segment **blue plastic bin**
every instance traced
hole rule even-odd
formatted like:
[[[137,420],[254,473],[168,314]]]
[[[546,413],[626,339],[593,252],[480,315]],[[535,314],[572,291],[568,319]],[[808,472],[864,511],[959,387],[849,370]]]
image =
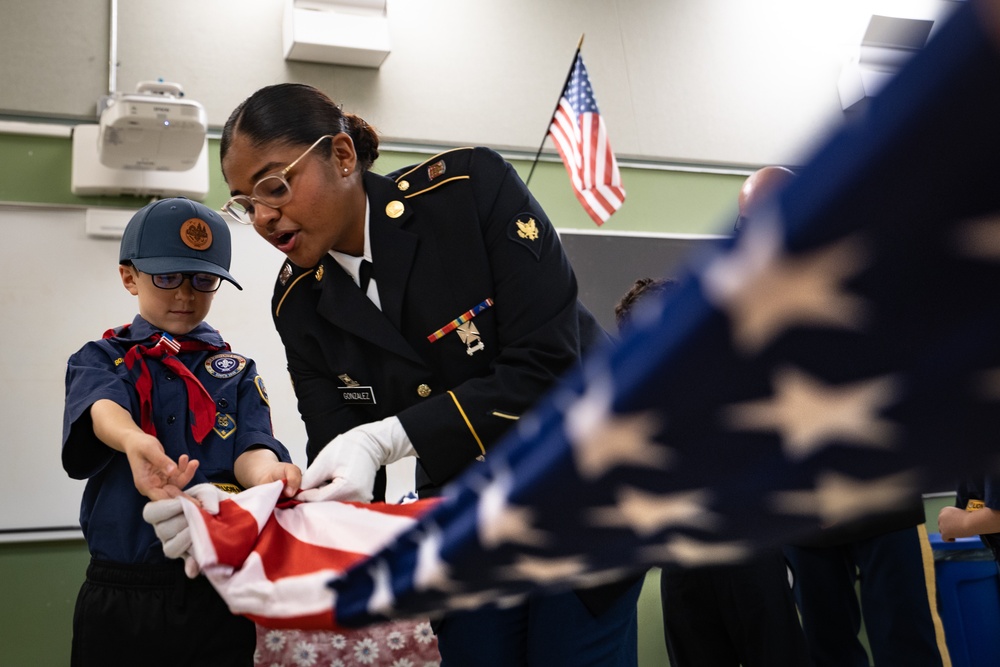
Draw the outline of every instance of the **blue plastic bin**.
[[[991,552],[978,537],[960,538],[953,542],[943,542],[940,533],[930,533],[929,538],[934,554],[936,579],[940,614],[953,667],[996,667],[1000,662],[1000,579],[996,562]]]

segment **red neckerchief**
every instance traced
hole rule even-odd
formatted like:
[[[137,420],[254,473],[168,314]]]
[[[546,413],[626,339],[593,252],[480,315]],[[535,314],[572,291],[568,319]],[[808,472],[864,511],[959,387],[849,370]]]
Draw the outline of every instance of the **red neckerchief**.
[[[153,345],[147,346],[136,344],[125,354],[124,361],[130,371],[138,361],[139,367],[139,376],[135,385],[140,398],[141,427],[144,432],[156,436],[156,430],[152,420],[152,379],[144,358],[159,359],[183,380],[188,396],[188,406],[192,416],[192,433],[196,441],[200,444],[211,430],[215,422],[215,403],[210,394],[192,373],[175,355],[180,351],[229,350],[230,346],[224,342],[222,347],[195,340],[178,341],[166,334],[155,333],[149,340]],[[103,338],[117,337],[124,333],[128,325],[116,334],[113,329],[105,332]]]

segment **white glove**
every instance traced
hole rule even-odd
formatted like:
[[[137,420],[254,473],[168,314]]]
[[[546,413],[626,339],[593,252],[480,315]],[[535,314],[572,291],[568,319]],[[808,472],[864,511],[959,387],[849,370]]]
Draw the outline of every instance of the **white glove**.
[[[170,558],[184,558],[185,572],[189,578],[195,578],[199,572],[199,567],[191,555],[192,540],[189,527],[183,511],[180,497],[150,502],[143,508],[143,519],[152,525],[155,533],[162,543],[164,554]],[[184,493],[198,500],[202,508],[211,514],[217,514],[219,510],[219,502],[229,495],[210,483],[203,483],[187,489]]]
[[[408,456],[417,455],[398,418],[390,417],[380,421],[358,426],[338,436],[325,446],[313,462],[303,473],[301,490],[296,499],[306,501],[321,501],[330,500],[370,502],[373,497],[373,486],[378,468]]]

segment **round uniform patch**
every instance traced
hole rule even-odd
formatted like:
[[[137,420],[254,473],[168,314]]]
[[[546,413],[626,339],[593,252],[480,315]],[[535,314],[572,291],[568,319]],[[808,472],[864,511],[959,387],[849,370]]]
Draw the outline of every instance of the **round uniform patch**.
[[[180,229],[180,237],[183,243],[192,249],[200,251],[208,249],[212,244],[212,233],[210,228],[206,222],[199,218],[190,218],[181,224]]]
[[[241,372],[245,367],[247,362],[245,358],[237,354],[231,353],[221,353],[208,358],[205,362],[205,367],[207,372],[214,377],[221,379],[227,379],[233,377]]]

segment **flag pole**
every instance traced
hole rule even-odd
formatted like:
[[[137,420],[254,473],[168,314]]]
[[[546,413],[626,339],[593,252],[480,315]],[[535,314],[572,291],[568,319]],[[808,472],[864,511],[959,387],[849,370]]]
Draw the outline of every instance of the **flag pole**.
[[[562,95],[574,71],[576,61],[581,49],[584,38],[584,34],[582,33],[572,60],[570,68],[565,79],[554,109],[546,126],[546,130],[533,162],[527,178],[525,182],[526,187],[529,184],[548,135],[552,120],[558,110]]]

